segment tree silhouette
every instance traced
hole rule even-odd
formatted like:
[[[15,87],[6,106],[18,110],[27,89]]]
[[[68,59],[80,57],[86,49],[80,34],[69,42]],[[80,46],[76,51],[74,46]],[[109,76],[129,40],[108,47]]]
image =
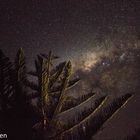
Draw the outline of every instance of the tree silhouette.
[[[15,60],[14,66],[13,77],[13,84],[15,89],[14,100],[15,100],[14,103],[14,107],[21,112],[20,110],[22,110],[23,113],[23,110],[26,106],[26,101],[27,91],[26,87],[27,88],[25,84],[27,77],[25,58],[24,53],[22,49],[23,48],[20,48],[17,53]]]
[[[70,81],[71,69],[71,62],[64,62],[59,64],[56,68],[52,68],[52,61],[58,58],[57,56],[52,55],[52,54],[50,51],[48,55],[41,54],[43,55],[38,55],[38,59],[35,61],[35,65],[36,71],[34,72],[29,72],[29,74],[36,76],[37,76],[38,80],[37,79],[38,83],[37,86],[35,83],[27,81],[28,86],[34,90],[38,91],[30,95],[32,97],[30,98],[37,97],[38,97],[39,103],[39,108],[42,116],[42,120],[33,127],[36,128],[43,129],[45,130],[50,128],[54,119],[57,114],[61,112],[61,111],[63,100],[65,100],[66,94],[65,96],[65,91],[75,85],[79,80],[78,78],[71,80]]]
[[[12,64],[6,56],[0,50],[0,112],[1,116],[0,121],[1,125],[4,121],[5,122],[1,127],[5,127],[10,134],[12,139],[14,140],[18,139],[23,140],[27,139],[42,140],[81,140],[90,139],[94,138],[94,136],[100,129],[103,125],[105,123],[111,119],[127,102],[132,96],[131,94],[125,94],[117,98],[110,101],[109,96],[105,95],[105,96],[98,95],[97,93],[91,91],[91,92],[76,98],[68,94],[67,90],[68,90],[74,86],[79,82],[79,78],[74,78],[72,75],[72,65],[70,61],[61,63],[57,65],[54,64],[54,60],[57,60],[59,57],[52,54],[51,50],[48,55],[44,54],[38,55],[35,61],[35,70],[27,73],[38,78],[36,79],[38,80],[30,81],[27,74],[25,59],[24,53],[22,49],[19,49],[14,64]],[[30,107],[31,100],[37,98],[37,108]],[[34,131],[32,136],[32,127]],[[9,119],[9,115],[11,116]]]
[[[40,105],[39,104],[40,111],[42,115],[42,120],[35,124],[33,128],[37,130],[40,139],[62,139],[67,140],[75,139],[73,140],[89,139],[100,129],[102,125],[114,115],[126,102],[131,96],[131,94],[127,94],[111,102],[113,103],[108,104],[106,108],[104,108],[108,100],[108,96],[97,97],[96,93],[92,93],[92,92],[82,96],[77,99],[67,95],[66,90],[76,84],[80,80],[78,79],[70,80],[72,66],[70,61],[61,63],[54,69],[51,69],[53,65],[52,60],[59,58],[55,56],[54,57],[50,51],[48,55],[43,54],[39,55],[38,54],[38,58],[35,62],[36,70],[35,72],[29,72],[29,74],[33,75],[38,77],[38,84],[28,82],[28,84],[32,89],[38,91],[32,94],[32,97],[39,97],[39,101]],[[95,98],[95,100],[92,104],[87,107],[84,105]]]
[[[16,60],[15,58],[15,63],[12,64],[9,59],[9,58],[4,55],[2,51],[0,51],[0,116],[1,132],[3,129],[4,133],[8,133],[8,138],[11,139],[19,139],[24,140],[26,136],[26,140],[29,137],[31,137],[31,132],[32,120],[31,116],[32,112],[30,112],[31,107],[29,106],[27,98],[27,88],[25,84],[26,80],[26,72],[25,59],[24,54],[22,49],[20,48],[17,53]]]
[[[10,102],[9,102],[12,96],[13,90],[12,84],[11,82],[11,78],[12,64],[9,59],[9,58],[5,56],[1,50],[0,51],[0,106],[1,110],[5,112],[8,108],[10,106]]]

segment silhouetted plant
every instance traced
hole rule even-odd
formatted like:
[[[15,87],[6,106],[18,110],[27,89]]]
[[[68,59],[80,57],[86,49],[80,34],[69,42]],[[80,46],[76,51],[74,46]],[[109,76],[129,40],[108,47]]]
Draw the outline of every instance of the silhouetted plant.
[[[55,117],[59,112],[60,114],[65,98],[66,98],[65,91],[75,85],[79,80],[78,78],[74,79],[75,80],[70,80],[71,70],[72,72],[71,66],[71,62],[65,62],[61,63],[55,68],[52,67],[52,61],[58,58],[57,56],[53,56],[51,52],[50,51],[48,55],[41,54],[43,55],[38,55],[38,57],[36,61],[35,60],[35,65],[36,71],[34,72],[29,72],[29,74],[36,76],[37,76],[38,80],[37,79],[38,83],[37,86],[35,83],[27,81],[29,82],[27,83],[30,88],[37,91],[29,96],[34,97],[38,97],[39,101],[39,108],[43,118],[42,118],[41,122],[37,123],[34,127],[35,128],[39,127],[39,129],[45,129],[49,128],[51,124],[52,124]]]
[[[73,139],[78,140],[84,138],[91,138],[110,117],[123,106],[123,105],[132,95],[127,94],[115,100],[106,108],[102,111],[99,109],[106,104],[107,96],[97,98],[92,105],[88,107],[84,107],[86,103],[90,101],[95,98],[96,94],[91,92],[91,93],[82,96],[77,99],[73,97],[66,95],[66,90],[77,83],[79,79],[75,79],[71,81],[69,80],[71,73],[71,65],[70,61],[68,62],[64,62],[59,65],[54,69],[51,67],[53,66],[52,62],[53,58],[59,58],[54,56],[53,56],[51,52],[47,55],[38,55],[38,59],[35,61],[36,71],[28,73],[38,77],[38,84],[33,83],[28,81],[28,84],[32,89],[38,92],[33,93],[31,97],[39,97],[39,101],[40,103],[39,107],[41,111],[43,119],[39,123],[35,124],[33,128],[34,128],[41,132],[42,138],[40,139]],[[92,120],[95,123],[94,128],[90,123]],[[63,120],[63,117],[67,117],[70,116],[67,120]],[[101,112],[99,112],[98,116],[95,115],[98,110]],[[75,115],[71,116],[72,111]],[[75,111],[77,107],[77,114]],[[94,129],[88,129],[92,127]],[[85,135],[81,135],[81,133],[84,134]],[[89,130],[93,130],[92,132]]]
[[[0,50],[0,118],[2,119],[0,119],[2,127],[1,129],[5,129],[5,133],[6,131],[8,134],[9,139],[13,139],[13,140],[18,138],[19,139],[29,139],[31,138],[31,133],[32,120],[31,115],[32,117],[31,107],[27,103],[30,101],[27,101],[27,88],[24,83],[26,82],[26,74],[25,57],[22,49],[20,48],[17,53],[16,60],[15,58],[15,63],[12,64],[9,59],[10,58],[6,57]],[[30,135],[29,133],[30,131]]]
[[[9,106],[10,108],[10,102],[9,102],[12,96],[13,90],[12,84],[11,81],[11,76],[10,78],[12,69],[12,64],[9,59],[9,58],[5,56],[1,50],[0,51],[0,107],[2,111],[6,111],[8,108]]]
[[[54,136],[54,139],[58,139],[70,140],[74,139],[75,140],[81,140],[90,139],[98,132],[105,122],[106,122],[114,116],[117,112],[132,96],[131,94],[125,94],[127,95],[123,95],[123,96],[113,100],[110,104],[107,104],[108,96],[100,98],[100,99],[95,101],[95,106],[90,106],[89,109],[86,109],[76,116],[77,114],[73,117],[75,117],[75,120],[70,120],[63,125],[63,129],[60,130],[56,136]],[[65,114],[66,116],[69,114]]]
[[[21,131],[15,130],[19,132],[20,135],[29,130],[31,130],[31,125],[33,118],[30,117],[29,121],[24,121],[24,117],[28,114],[37,115],[32,112],[29,112],[27,103],[32,99],[36,98],[38,99],[37,103],[40,116],[38,118],[38,122],[34,123],[33,129],[36,130],[34,134],[33,139],[50,140],[48,139],[61,140],[73,140],[92,139],[92,138],[108,120],[112,118],[116,113],[132,96],[131,94],[126,94],[114,100],[108,104],[109,96],[100,96],[95,93],[91,92],[85,95],[83,95],[77,98],[68,95],[66,91],[75,85],[76,85],[80,78],[71,78],[72,72],[72,66],[70,61],[61,63],[55,67],[53,61],[59,58],[58,56],[54,56],[50,51],[48,55],[44,54],[38,55],[35,61],[35,70],[27,73],[36,77],[37,77],[37,83],[29,81],[27,78],[25,61],[25,57],[22,49],[19,49],[15,62],[15,67],[12,67],[12,65],[8,58],[4,56],[4,54],[0,51],[0,91],[1,107],[4,111],[11,104],[13,111],[13,115],[16,120],[12,124],[18,122],[18,127],[26,123],[27,125],[27,130],[24,130],[24,127],[20,128]],[[29,86],[31,88],[28,94],[27,90]],[[26,133],[25,136],[31,135],[32,134]],[[25,137],[20,137],[20,139],[25,139]],[[30,92],[32,88],[32,94]],[[9,122],[13,121],[9,119]],[[28,139],[32,139],[29,136]],[[11,97],[10,102],[9,97]],[[23,119],[18,119],[21,117]]]
[[[34,120],[36,117],[33,118],[33,115],[35,115],[34,111],[32,110],[33,108],[31,105],[31,99],[28,98],[28,94],[29,94],[28,88],[26,84],[27,80],[27,70],[26,65],[24,52],[22,48],[20,48],[17,52],[14,64],[13,79],[13,83],[15,91],[13,103],[13,108],[16,119],[16,123],[17,128],[14,128],[18,130],[16,130],[19,134],[18,138],[23,139],[31,139],[32,133],[32,127]],[[20,130],[19,128],[20,126]]]
[[[27,77],[26,66],[24,53],[22,49],[23,48],[20,48],[17,53],[15,60],[14,66],[13,77],[13,83],[15,91],[14,98],[14,107],[18,109],[20,113],[21,112],[25,113],[24,112],[22,109],[25,109],[27,104],[27,88],[25,84],[27,80]]]

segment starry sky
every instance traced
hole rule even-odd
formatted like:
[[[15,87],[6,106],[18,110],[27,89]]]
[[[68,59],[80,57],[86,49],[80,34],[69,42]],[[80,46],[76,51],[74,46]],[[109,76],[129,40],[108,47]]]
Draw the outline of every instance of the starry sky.
[[[0,9],[0,48],[12,58],[18,48],[22,47],[25,51],[27,58],[32,59],[37,54],[43,52],[53,51],[65,59],[71,59],[83,56],[85,52],[90,51],[95,47],[95,41],[98,40],[100,41],[113,30],[121,26],[130,26],[138,31],[139,21],[139,0],[76,0],[15,0],[1,0]]]
[[[132,35],[135,34],[134,40],[140,39],[140,27],[139,29],[140,21],[140,4],[139,0],[0,0],[0,49],[2,49],[6,55],[10,57],[13,61],[18,48],[22,47],[25,52],[29,68],[33,68],[33,61],[36,55],[40,53],[48,53],[49,50],[52,50],[57,55],[61,56],[61,60],[72,60],[75,70],[79,70],[83,80],[86,76],[86,81],[91,79],[92,68],[97,61],[104,55],[110,55],[110,51],[106,50],[107,47],[108,46],[102,43],[109,38],[109,45],[113,42],[117,42],[126,36],[126,34]],[[129,122],[131,124],[127,126],[133,128],[134,128],[135,124],[139,122],[134,120],[139,120],[140,116],[133,114],[139,114],[136,110],[135,106],[139,106],[140,103],[133,99],[131,108],[135,108],[135,109],[125,111],[125,114],[131,114],[131,119],[125,115],[120,115],[121,119],[115,118],[119,121],[114,121],[115,127],[114,129],[111,124],[110,124],[105,133],[99,135],[96,139],[103,139],[110,135],[110,129],[113,130],[112,134],[116,135],[116,129],[120,131],[119,123],[124,129]],[[119,36],[117,41],[114,40],[116,34]],[[127,41],[134,37],[126,37]],[[121,34],[120,36],[118,33],[119,31]],[[123,55],[126,56],[125,52]],[[140,102],[140,96],[139,99]]]

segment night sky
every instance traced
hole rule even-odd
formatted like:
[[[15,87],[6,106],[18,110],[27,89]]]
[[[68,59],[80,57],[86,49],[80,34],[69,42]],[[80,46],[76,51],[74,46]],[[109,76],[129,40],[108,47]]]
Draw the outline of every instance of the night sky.
[[[91,76],[87,76],[87,72],[90,75],[95,64],[99,59],[102,55],[108,55],[110,54],[106,47],[103,43],[104,41],[109,39],[110,42],[115,40],[114,37],[117,33],[118,40],[129,34],[130,36],[134,36],[134,40],[138,41],[140,37],[140,30],[139,26],[140,22],[140,0],[0,0],[0,49],[2,49],[6,55],[12,59],[14,58],[18,48],[21,47],[24,49],[29,67],[32,68],[33,66],[33,61],[36,55],[40,53],[47,53],[50,49],[56,54],[60,56],[62,60],[72,60],[74,68],[82,73],[81,76],[89,78]],[[108,136],[111,128],[116,136],[117,134],[116,129],[119,130],[120,128],[117,124],[121,124],[126,129],[126,124],[130,123],[127,127],[133,127],[134,129],[135,123],[140,125],[140,116],[136,115],[132,115],[132,120],[124,115],[119,115],[122,116],[122,120],[118,119],[120,121],[113,123],[115,124],[114,128],[110,127],[106,129],[105,133],[97,135],[97,140]],[[132,107],[140,105],[140,103],[134,100],[132,104]],[[131,113],[136,114],[139,112],[132,112],[128,110],[124,111],[127,115]],[[130,129],[129,128],[127,132],[128,134]],[[122,33],[122,36],[118,35]],[[126,38],[129,40],[129,37]]]
[[[128,26],[138,31],[139,29],[139,1],[137,0],[88,0],[22,0],[5,0],[1,0],[0,7],[0,47],[7,53],[11,56],[14,54],[17,48],[21,47],[25,50],[27,57],[33,56],[37,54],[42,52],[46,52],[51,49],[59,55],[59,53],[63,57],[74,57],[81,54],[86,51],[95,47],[94,43],[95,39],[101,39],[111,31],[121,26],[123,27]]]

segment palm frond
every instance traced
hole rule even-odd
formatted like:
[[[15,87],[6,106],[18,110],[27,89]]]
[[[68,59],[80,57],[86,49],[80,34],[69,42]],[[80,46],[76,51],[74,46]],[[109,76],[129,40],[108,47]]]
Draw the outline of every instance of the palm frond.
[[[77,125],[76,125],[70,129],[67,130],[62,133],[63,138],[65,139],[75,137],[73,138],[77,140],[86,139],[91,139],[91,137],[97,133],[103,125],[105,123],[111,119],[120,109],[122,107],[123,107],[132,96],[131,94],[127,94],[114,100],[106,107],[103,109],[100,108],[104,105],[103,104],[96,110],[97,114],[95,115],[91,114],[91,115],[87,117],[84,121],[81,122]],[[93,113],[95,114],[95,112]]]
[[[22,48],[20,48],[17,53],[15,61],[16,78],[18,82],[19,81],[22,82],[20,81],[25,82],[26,78],[26,70],[25,59],[24,52]]]
[[[8,57],[5,56],[1,50],[0,51],[0,101],[1,99],[0,103],[0,107],[2,110],[6,110],[8,107],[9,104],[10,106],[10,102],[9,99],[10,101],[13,95],[14,91],[14,90],[11,77],[11,72],[13,71],[13,67],[11,66],[13,66]]]
[[[67,89],[68,84],[72,69],[71,63],[69,60],[67,64],[66,64],[64,76],[65,76],[63,79],[62,88],[61,86],[60,92],[60,96],[58,100],[58,103],[54,112],[54,116],[53,117],[57,115],[57,114],[61,112],[62,107],[63,103],[63,100],[65,97],[64,93],[65,94],[66,87]]]
[[[129,94],[127,94],[114,100],[106,107],[102,110],[102,108],[107,98],[107,96],[104,100],[91,114],[79,123],[75,125],[69,129],[67,129],[61,133],[61,131],[58,135],[60,140],[61,139],[65,139],[69,140],[73,139],[77,140],[86,139],[91,139],[91,138],[96,132],[100,130],[101,126],[106,122],[123,106],[125,105],[129,98],[133,96]],[[57,137],[56,135],[55,137]]]
[[[64,139],[70,140],[70,139],[74,138],[76,140],[80,140],[80,133],[78,133],[82,130],[81,134],[82,132],[83,134],[83,125],[85,129],[86,124],[89,124],[89,121],[99,109],[103,106],[106,101],[107,101],[108,97],[105,97],[100,104],[99,103],[95,110],[91,112],[93,113],[91,113],[81,121],[72,127],[71,127],[68,129],[66,129],[62,132],[61,132],[58,134],[59,138],[63,140]],[[55,137],[57,137],[56,135]]]
[[[67,85],[66,90],[70,89],[76,85],[80,80],[81,79],[77,78],[73,80],[70,80]],[[50,94],[60,92],[61,88],[62,90],[63,84],[62,82],[62,84],[57,86],[50,89],[49,93],[52,93]]]
[[[63,129],[65,129],[63,130],[69,129],[77,125],[82,122],[84,122],[85,119],[89,117],[87,116],[90,116],[102,103],[106,98],[106,96],[102,97],[100,97],[100,98],[95,100],[95,101],[90,107],[86,107],[82,109],[84,110],[78,112],[75,116],[75,117],[70,119],[70,121],[68,118],[68,121],[65,125]],[[77,107],[83,107],[81,105]]]
[[[76,99],[71,100],[71,102],[69,106],[68,106],[64,104],[64,107],[63,105],[61,115],[71,112],[74,112],[76,110],[82,111],[80,109],[81,106],[84,107],[83,105],[87,103],[92,100],[95,96],[95,93],[90,92],[89,94],[83,95],[79,97]],[[67,102],[67,100],[64,101]]]
[[[50,81],[49,87],[51,88],[60,77],[66,65],[66,62],[64,62],[60,63],[57,67],[56,65],[56,69],[53,75],[51,76]]]

